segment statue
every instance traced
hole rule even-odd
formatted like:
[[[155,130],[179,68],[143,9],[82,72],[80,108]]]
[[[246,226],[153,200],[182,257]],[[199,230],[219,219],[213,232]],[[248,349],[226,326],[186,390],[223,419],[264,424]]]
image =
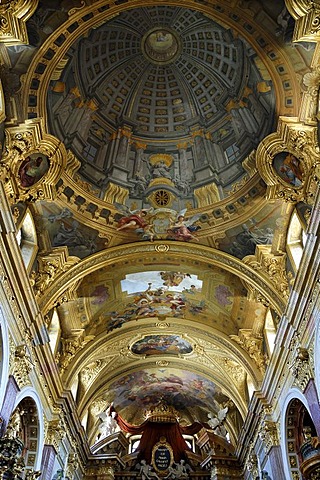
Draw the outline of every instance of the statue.
[[[226,415],[228,411],[228,407],[223,408],[219,410],[219,411],[216,417],[214,417],[212,413],[208,413],[208,416],[210,420],[208,422],[209,426],[211,427],[215,434],[220,436],[226,438],[227,432],[226,428],[224,427],[223,423],[226,417]]]
[[[153,166],[152,173],[152,177],[155,178],[166,178],[171,180],[170,170],[168,166],[166,165],[164,161],[160,161]]]
[[[7,427],[6,436],[8,438],[14,439],[19,438],[21,432],[22,426],[21,419],[21,415],[23,415],[24,411],[20,411],[20,410],[21,409],[17,408],[10,417],[9,422]]]
[[[41,475],[41,471],[36,471],[33,469],[29,470],[27,470],[25,476],[25,480],[35,480]]]
[[[64,478],[64,473],[63,469],[58,469],[52,479],[53,480],[63,480]]]
[[[113,403],[111,403],[109,407],[106,410],[106,411],[100,414],[99,417],[102,421],[102,422],[99,426],[98,430],[100,434],[98,437],[99,440],[113,434],[114,433],[119,429],[118,426],[117,422],[115,418],[117,414],[113,409],[112,411]]]
[[[148,480],[152,478],[156,478],[156,479],[160,480],[156,472],[152,471],[152,467],[146,463],[146,460],[141,460],[140,470],[139,473],[141,474],[142,480]]]
[[[185,465],[185,461],[181,458],[180,463],[176,463],[172,464],[175,466],[170,466],[168,470],[169,470],[169,472],[166,477],[163,478],[168,479],[179,478],[177,479],[183,478],[187,478],[188,476],[188,470],[191,471],[191,467],[189,465]]]

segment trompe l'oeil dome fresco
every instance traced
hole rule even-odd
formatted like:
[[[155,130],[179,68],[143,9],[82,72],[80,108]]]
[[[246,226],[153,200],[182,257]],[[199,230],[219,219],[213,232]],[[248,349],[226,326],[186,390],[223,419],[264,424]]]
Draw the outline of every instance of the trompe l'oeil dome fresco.
[[[116,16],[105,24],[92,30],[69,50],[64,59],[64,67],[59,80],[53,80],[48,95],[51,131],[67,144],[82,164],[80,173],[99,190],[109,179],[129,189],[133,198],[140,198],[150,179],[167,178],[167,185],[179,190],[180,195],[188,197],[193,189],[214,181],[217,189],[217,198],[223,198],[235,182],[244,175],[243,161],[257,146],[260,140],[272,130],[275,98],[270,76],[251,46],[233,30],[218,24],[202,13],[179,7],[156,6],[129,10]],[[170,156],[162,165],[162,172],[155,171],[155,163],[149,159],[158,154]],[[115,140],[121,143],[113,159]]]

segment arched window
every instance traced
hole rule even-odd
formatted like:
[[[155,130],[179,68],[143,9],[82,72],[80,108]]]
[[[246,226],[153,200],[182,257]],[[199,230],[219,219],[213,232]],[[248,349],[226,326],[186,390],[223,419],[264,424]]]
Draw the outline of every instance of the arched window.
[[[268,356],[270,357],[274,349],[274,345],[276,334],[276,329],[274,321],[271,310],[269,309],[266,316],[265,323],[264,332],[265,336],[265,340]]]
[[[287,252],[294,274],[298,270],[301,260],[306,239],[306,235],[304,231],[300,220],[296,212],[294,212],[291,219],[288,231],[287,240]]]
[[[28,210],[24,217],[20,227],[16,235],[17,241],[20,247],[23,260],[25,266],[28,271],[30,271],[36,256],[38,250],[37,239],[36,231],[33,219],[31,214]]]
[[[53,354],[54,355],[56,354],[57,348],[59,343],[61,331],[60,325],[60,321],[58,313],[56,309],[54,309],[50,324],[48,328],[48,332],[50,341],[50,347]]]

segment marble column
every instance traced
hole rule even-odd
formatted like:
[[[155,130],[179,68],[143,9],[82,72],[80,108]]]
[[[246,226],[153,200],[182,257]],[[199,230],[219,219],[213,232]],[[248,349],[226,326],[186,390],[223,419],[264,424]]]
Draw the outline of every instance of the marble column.
[[[53,445],[44,445],[42,456],[41,467],[42,476],[41,474],[41,480],[51,480],[52,478],[54,465],[57,453]]]
[[[5,432],[5,430],[14,407],[16,399],[17,393],[19,392],[19,388],[13,376],[10,376],[7,384],[5,396],[2,408],[0,414],[2,420],[1,429],[1,437]]]

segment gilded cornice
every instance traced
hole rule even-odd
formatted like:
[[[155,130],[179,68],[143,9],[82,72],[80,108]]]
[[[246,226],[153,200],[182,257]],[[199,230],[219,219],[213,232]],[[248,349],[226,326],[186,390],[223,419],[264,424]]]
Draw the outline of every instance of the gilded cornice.
[[[230,335],[230,338],[243,348],[254,361],[263,375],[265,372],[266,364],[266,360],[265,356],[263,352],[263,339],[262,335],[258,335],[254,333],[251,329],[239,329],[239,335]]]
[[[320,37],[320,8],[319,3],[315,0],[285,0],[286,5],[288,10],[292,16],[296,20],[293,41],[304,41],[315,42],[319,41]]]
[[[199,264],[204,263],[208,269],[208,264],[222,268],[236,275],[249,284],[255,285],[268,300],[278,313],[282,312],[285,306],[285,301],[283,297],[271,282],[267,281],[265,276],[259,270],[255,270],[250,266],[245,264],[240,260],[226,253],[208,247],[174,241],[164,244],[166,253],[162,253],[158,252],[160,244],[147,242],[142,242],[110,248],[90,256],[79,263],[71,267],[67,272],[63,272],[51,282],[48,287],[39,298],[39,303],[42,313],[45,314],[50,310],[57,300],[74,282],[78,281],[86,275],[100,268],[106,269],[109,265],[116,264],[120,265],[124,261],[131,263],[140,258],[151,259],[160,265],[163,260],[173,259],[185,262],[186,258],[191,262],[194,260]]]
[[[7,46],[23,44],[29,44],[26,25],[27,20],[29,19],[36,9],[38,4],[38,0],[11,0],[10,2],[6,2],[4,5],[0,5],[0,42],[5,44]]]

